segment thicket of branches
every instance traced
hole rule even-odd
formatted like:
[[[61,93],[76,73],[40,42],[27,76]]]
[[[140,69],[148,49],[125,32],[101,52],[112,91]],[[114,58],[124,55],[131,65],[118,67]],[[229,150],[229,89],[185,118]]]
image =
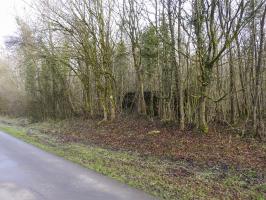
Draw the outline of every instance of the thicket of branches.
[[[105,120],[114,120],[123,110],[123,102],[127,94],[136,94],[134,98],[137,113],[166,120],[176,121],[183,130],[188,124],[194,124],[203,132],[208,133],[208,125],[212,122],[223,122],[233,125],[243,123],[243,126],[251,125],[254,134],[261,136],[265,131],[264,127],[266,102],[265,41],[265,20],[266,4],[259,0],[122,0],[39,0],[33,5],[33,9],[37,10],[38,15],[34,17],[34,25],[18,18],[19,36],[8,41],[9,46],[16,46],[17,57],[20,61],[20,73],[23,78],[27,95],[27,113],[29,117],[38,120],[43,120],[49,118],[66,118],[74,116],[94,117],[99,116]]]

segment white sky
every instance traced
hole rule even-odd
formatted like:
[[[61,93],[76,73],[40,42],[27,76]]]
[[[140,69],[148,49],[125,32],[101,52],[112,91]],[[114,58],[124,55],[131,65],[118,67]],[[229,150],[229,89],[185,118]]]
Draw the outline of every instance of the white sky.
[[[0,46],[2,46],[3,47],[5,39],[7,36],[14,35],[16,31],[17,27],[15,17],[18,16],[24,16],[25,13],[29,12],[29,7],[27,4],[32,0],[0,0]]]

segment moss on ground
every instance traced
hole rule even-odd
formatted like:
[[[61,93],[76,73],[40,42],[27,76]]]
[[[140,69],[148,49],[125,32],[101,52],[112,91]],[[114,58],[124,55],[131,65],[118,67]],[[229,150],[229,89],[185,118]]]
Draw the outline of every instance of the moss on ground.
[[[171,200],[178,199],[264,199],[266,193],[263,181],[257,182],[259,174],[255,171],[249,170],[239,172],[236,170],[231,169],[226,172],[211,168],[206,168],[202,169],[188,164],[182,161],[176,161],[164,160],[154,157],[142,156],[136,153],[121,151],[116,151],[92,145],[88,145],[72,142],[62,142],[57,134],[45,134],[43,130],[44,126],[49,127],[53,126],[46,123],[42,128],[38,129],[38,125],[21,127],[13,121],[9,121],[8,125],[4,123],[0,123],[0,130],[7,133],[47,151],[79,164],[87,168],[113,178],[121,182],[142,190],[161,199]]]

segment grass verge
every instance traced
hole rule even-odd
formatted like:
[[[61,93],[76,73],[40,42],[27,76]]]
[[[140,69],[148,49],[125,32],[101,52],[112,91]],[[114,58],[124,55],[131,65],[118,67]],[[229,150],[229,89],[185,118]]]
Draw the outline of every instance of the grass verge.
[[[91,169],[102,174],[110,177],[136,188],[141,189],[153,195],[163,199],[175,199],[179,193],[174,186],[169,187],[170,185],[166,182],[157,174],[158,170],[162,170],[158,165],[155,160],[150,159],[145,161],[137,155],[131,154],[125,152],[113,151],[93,146],[87,146],[80,144],[71,143],[63,144],[58,142],[57,139],[40,133],[36,134],[34,133],[28,134],[26,128],[13,127],[8,125],[0,124],[0,130],[35,146],[46,151],[62,157],[66,159],[79,164],[89,169]],[[152,170],[155,166],[156,170]]]
[[[178,199],[252,199],[263,200],[265,197],[265,184],[262,176],[259,172],[247,170],[245,171],[238,171],[231,169],[222,170],[216,167],[208,168],[204,168],[196,166],[191,166],[187,163],[182,161],[176,161],[164,160],[151,156],[145,157],[135,153],[123,151],[116,151],[92,145],[86,145],[75,142],[62,142],[57,134],[47,134],[42,131],[38,130],[38,126],[34,125],[34,129],[30,126],[21,127],[9,120],[6,124],[1,119],[0,126],[0,130],[5,132],[24,141],[32,144],[44,150],[57,155],[100,173],[115,179],[121,182],[142,190],[161,199],[171,200]],[[50,126],[46,122],[45,126]]]

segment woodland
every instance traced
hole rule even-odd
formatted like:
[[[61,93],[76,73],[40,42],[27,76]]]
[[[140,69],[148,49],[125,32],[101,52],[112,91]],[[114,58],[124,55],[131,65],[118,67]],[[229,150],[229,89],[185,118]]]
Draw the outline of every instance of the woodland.
[[[149,193],[162,199],[265,199],[266,195],[266,59],[265,30],[266,0],[37,0],[30,4],[31,11],[26,17],[16,16],[17,32],[7,37],[0,61],[0,129],[46,150]],[[11,126],[25,132],[14,131]]]
[[[8,101],[8,95],[1,95],[1,112],[6,114],[25,115],[35,121],[50,119],[64,119],[73,117],[92,118],[101,118],[100,123],[114,120],[123,113],[136,114],[152,119],[158,119],[177,123],[180,131],[188,127],[193,127],[203,133],[209,133],[209,124],[220,123],[234,128],[236,124],[243,135],[247,133],[260,137],[265,137],[265,117],[266,97],[265,86],[265,20],[266,6],[264,1],[246,0],[231,1],[210,0],[155,0],[151,1],[139,0],[58,0],[54,1],[40,0],[32,4],[33,14],[26,19],[17,17],[18,33],[6,39],[6,46],[12,54],[12,75],[19,90],[17,100]]]

